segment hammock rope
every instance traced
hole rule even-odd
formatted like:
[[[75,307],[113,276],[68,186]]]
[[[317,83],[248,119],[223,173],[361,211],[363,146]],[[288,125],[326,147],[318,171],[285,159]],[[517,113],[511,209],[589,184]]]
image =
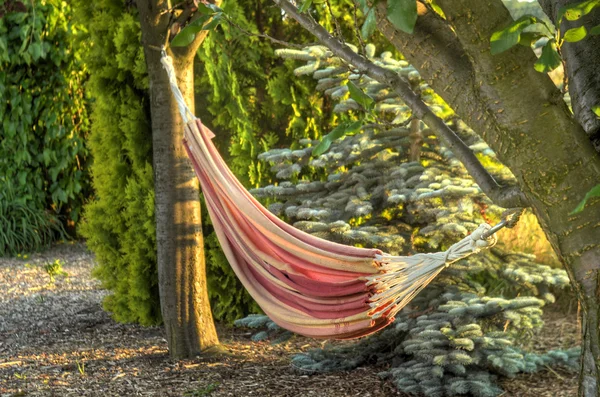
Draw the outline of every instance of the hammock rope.
[[[493,246],[497,242],[493,232],[507,224],[505,220],[493,228],[487,224],[483,224],[467,237],[451,246],[446,252],[424,253],[406,257],[389,255],[377,249],[369,249],[347,246],[315,237],[284,222],[261,205],[241,184],[229,169],[212,142],[215,135],[195,117],[187,105],[178,87],[172,62],[164,50],[161,61],[169,76],[170,86],[185,124],[184,144],[202,188],[211,220],[222,248],[237,277],[267,315],[280,326],[296,333],[317,338],[348,339],[364,336],[380,330],[392,322],[396,313],[405,306],[447,266],[461,259]]]

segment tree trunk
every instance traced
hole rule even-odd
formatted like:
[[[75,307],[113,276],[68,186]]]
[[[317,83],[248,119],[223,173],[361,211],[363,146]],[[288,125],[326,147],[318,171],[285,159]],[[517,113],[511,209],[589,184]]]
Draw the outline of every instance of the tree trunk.
[[[170,355],[175,358],[192,357],[219,343],[214,324],[208,298],[198,181],[182,144],[184,124],[170,89],[167,75],[160,62],[161,52],[151,47],[160,47],[165,41],[169,22],[168,15],[159,12],[167,8],[167,2],[137,0],[150,85],[154,174],[155,178],[155,207],[157,227],[157,260],[161,309],[166,332]],[[196,40],[195,49],[174,53],[168,49],[173,61],[179,86],[190,108],[194,109],[193,63],[195,51],[201,40]]]
[[[600,181],[600,157],[593,147],[582,126],[575,121],[564,103],[560,92],[546,75],[537,72],[532,68],[536,58],[531,49],[519,46],[500,55],[492,56],[489,49],[489,41],[493,32],[508,25],[512,19],[500,0],[437,0],[437,4],[444,10],[446,20],[431,12],[418,18],[414,35],[409,35],[395,29],[387,19],[385,2],[378,2],[378,28],[421,74],[435,90],[471,128],[478,132],[514,174],[521,188],[530,201],[543,229],[570,276],[584,313],[584,348],[580,392],[581,396],[599,396],[597,377],[600,373],[599,325],[600,293],[600,200],[590,202],[583,213],[573,216],[568,215],[590,189]],[[576,90],[578,86],[571,85],[571,90]]]

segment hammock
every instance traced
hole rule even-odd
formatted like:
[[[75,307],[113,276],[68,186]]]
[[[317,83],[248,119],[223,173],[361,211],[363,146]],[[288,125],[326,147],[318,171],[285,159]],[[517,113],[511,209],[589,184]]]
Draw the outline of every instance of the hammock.
[[[179,91],[170,57],[163,53],[162,62],[169,75],[171,88],[178,104],[181,115],[186,123],[183,142],[201,185],[210,217],[222,248],[236,275],[262,309],[276,324],[293,332],[314,338],[348,339],[360,337],[376,332],[393,322],[394,316],[447,266],[454,262],[495,244],[494,232],[502,227],[502,223],[493,228],[487,224],[483,224],[471,234],[444,252],[419,254],[407,257],[388,255],[377,249],[369,249],[347,246],[321,239],[297,229],[281,220],[266,209],[246,190],[228,168],[212,142],[215,135],[192,114]]]

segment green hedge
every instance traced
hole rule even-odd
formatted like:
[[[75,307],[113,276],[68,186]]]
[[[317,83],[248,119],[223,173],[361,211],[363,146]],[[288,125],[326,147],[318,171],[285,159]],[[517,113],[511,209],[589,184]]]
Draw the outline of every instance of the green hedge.
[[[150,119],[148,107],[148,82],[139,26],[134,8],[128,8],[125,1],[94,1],[76,0],[76,18],[87,26],[87,33],[82,39],[81,45],[90,48],[85,57],[90,73],[87,91],[93,102],[91,118],[93,122],[88,144],[94,160],[91,169],[95,197],[84,208],[84,219],[79,231],[87,240],[87,245],[96,254],[97,264],[95,274],[112,293],[103,303],[118,321],[139,323],[147,325],[160,323],[156,265],[154,201]]]
[[[32,3],[26,2],[26,12],[9,12],[0,19],[0,98],[0,178],[0,217],[4,226],[0,232],[0,257],[38,249],[65,235],[63,225],[72,228],[77,221],[88,190],[89,176],[86,170],[88,155],[84,140],[89,128],[89,124],[82,85],[88,74],[81,61],[81,51],[74,43],[83,27],[72,22],[72,7],[66,2],[49,3],[44,1],[36,1]]]

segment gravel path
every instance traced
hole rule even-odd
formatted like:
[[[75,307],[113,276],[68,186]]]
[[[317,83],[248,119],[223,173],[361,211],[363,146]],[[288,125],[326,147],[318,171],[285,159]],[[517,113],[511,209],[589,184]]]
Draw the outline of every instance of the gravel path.
[[[162,328],[115,323],[101,307],[101,301],[107,293],[91,275],[94,257],[79,243],[64,243],[42,253],[23,258],[0,259],[0,397],[35,396],[194,396],[271,396],[360,397],[407,396],[398,392],[391,383],[383,381],[376,374],[383,369],[370,367],[347,372],[313,375],[299,373],[290,367],[290,358],[296,353],[320,346],[325,342],[295,336],[289,342],[273,346],[266,342],[255,343],[250,340],[251,333],[218,325],[220,339],[233,356],[216,359],[201,357],[191,360],[174,361],[169,358]],[[576,374],[555,370],[502,381],[503,397],[568,397],[576,395]],[[565,347],[577,342],[577,321],[573,314],[567,316],[560,314],[548,317],[544,335],[538,335],[536,348]],[[53,283],[44,267],[58,259],[68,276],[56,276]]]

